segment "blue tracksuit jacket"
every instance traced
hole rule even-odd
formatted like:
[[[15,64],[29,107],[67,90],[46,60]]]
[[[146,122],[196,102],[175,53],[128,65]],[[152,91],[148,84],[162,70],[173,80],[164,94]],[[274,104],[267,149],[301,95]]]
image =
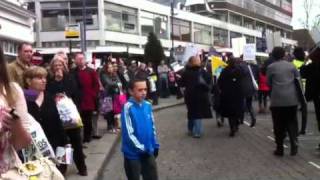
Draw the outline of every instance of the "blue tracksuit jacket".
[[[156,133],[156,129],[154,123],[154,119],[152,111],[152,105],[148,102],[144,100],[140,103],[138,103],[131,97],[128,102],[124,106],[121,114],[122,132],[122,151],[125,158],[130,159],[139,159],[141,154],[146,153],[151,155],[154,153],[154,149],[159,149],[159,146]]]

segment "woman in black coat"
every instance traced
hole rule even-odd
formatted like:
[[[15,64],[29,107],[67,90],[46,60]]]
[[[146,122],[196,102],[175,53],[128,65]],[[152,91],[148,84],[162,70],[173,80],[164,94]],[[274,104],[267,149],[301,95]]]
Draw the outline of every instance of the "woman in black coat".
[[[67,143],[67,137],[63,128],[62,122],[59,115],[54,98],[46,90],[46,80],[47,72],[44,68],[35,66],[25,71],[24,76],[25,88],[26,86],[25,94],[27,105],[28,111],[41,126],[46,136],[54,151],[55,151],[58,146],[64,147]],[[66,165],[60,165],[59,169],[63,175],[66,170]]]
[[[50,76],[48,79],[47,87],[47,91],[54,97],[58,94],[63,93],[72,99],[76,106],[79,107],[80,105],[80,97],[79,88],[77,85],[75,77],[70,73],[69,73],[66,65],[63,60],[61,56],[55,56],[52,60],[50,66]],[[73,158],[79,172],[78,174],[82,176],[87,176],[87,169],[85,161],[85,156],[83,151],[83,147],[81,135],[82,128],[78,127],[71,128],[65,129],[67,135],[74,150],[73,154]]]
[[[188,126],[189,134],[196,138],[200,137],[202,133],[201,119],[208,118],[212,118],[212,113],[211,111],[209,97],[211,78],[210,74],[205,71],[201,68],[201,63],[199,58],[193,56],[189,58],[188,65],[185,70],[183,74],[180,82],[182,87],[185,87],[185,102],[187,107],[188,115]]]
[[[242,83],[241,85],[243,74],[240,67],[236,64],[236,60],[231,58],[228,62],[228,66],[223,70],[218,80],[218,85],[221,92],[220,96],[221,100],[220,105],[220,112],[223,117],[228,117],[229,121],[230,131],[230,136],[233,137],[238,129],[239,123],[239,121],[243,113],[244,109],[244,96],[242,90]]]

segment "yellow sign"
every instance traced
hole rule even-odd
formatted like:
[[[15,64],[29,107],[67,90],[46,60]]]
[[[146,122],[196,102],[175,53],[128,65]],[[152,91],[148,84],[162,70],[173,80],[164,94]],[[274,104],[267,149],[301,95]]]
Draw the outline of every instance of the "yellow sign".
[[[219,76],[221,72],[227,65],[222,59],[221,57],[217,56],[212,56],[211,59],[212,75],[217,76]]]
[[[80,26],[79,24],[76,24],[72,25],[68,25],[65,29],[65,38],[69,39],[74,38],[79,38],[80,36]]]

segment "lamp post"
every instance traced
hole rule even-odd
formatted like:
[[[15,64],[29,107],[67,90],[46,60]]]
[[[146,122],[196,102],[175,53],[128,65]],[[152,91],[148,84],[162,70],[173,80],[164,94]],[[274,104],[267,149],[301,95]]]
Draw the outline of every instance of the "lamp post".
[[[170,19],[171,23],[171,44],[170,57],[170,61],[174,61],[174,37],[173,30],[174,30],[173,26],[173,22],[174,16],[173,18],[174,14],[174,1],[176,0],[171,0],[171,15]]]
[[[83,30],[82,41],[83,45],[82,46],[82,51],[85,52],[86,52],[87,48],[86,41],[86,0],[82,0],[82,26]]]

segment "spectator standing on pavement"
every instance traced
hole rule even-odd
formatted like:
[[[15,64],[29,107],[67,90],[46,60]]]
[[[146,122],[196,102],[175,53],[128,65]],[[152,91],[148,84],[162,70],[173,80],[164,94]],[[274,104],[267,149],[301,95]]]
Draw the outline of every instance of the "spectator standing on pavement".
[[[60,119],[59,115],[54,98],[46,89],[47,79],[47,73],[46,69],[37,66],[33,66],[26,70],[23,75],[24,79],[25,87],[28,91],[25,91],[25,96],[27,104],[28,111],[41,126],[42,127],[47,138],[53,149],[56,150],[57,146],[63,147],[67,145],[68,143],[67,137],[63,128],[62,122]],[[60,165],[58,168],[64,175],[66,171],[66,165]],[[35,93],[27,93],[31,91]],[[34,95],[35,94],[38,96],[34,97]]]
[[[304,65],[305,59],[305,53],[303,49],[304,48],[298,47],[297,46],[294,50],[293,54],[295,59],[294,58],[292,62],[295,67],[296,67],[299,72],[300,70],[300,68]],[[306,133],[307,119],[307,103],[300,103],[301,107],[301,125],[300,134],[304,135]],[[302,76],[303,79],[301,79],[303,85],[305,85],[305,80]]]
[[[202,119],[207,118],[212,118],[212,114],[210,105],[209,96],[210,91],[211,75],[201,68],[201,62],[199,58],[194,56],[191,56],[188,61],[188,66],[186,66],[186,69],[182,75],[180,82],[180,86],[185,87],[185,100],[187,108],[188,114],[188,128],[189,134],[196,138],[200,138],[202,134]]]
[[[307,101],[313,101],[315,110],[316,118],[318,126],[318,130],[320,131],[320,80],[320,50],[319,45],[317,45],[309,51],[309,58],[311,59],[311,63],[306,63],[300,68],[301,76],[306,79],[305,96]],[[320,143],[318,147],[320,151]]]
[[[117,132],[121,131],[120,130],[120,115],[122,108],[126,100],[126,91],[123,83],[118,72],[118,65],[115,63],[113,63],[112,79],[113,83],[117,86],[114,87],[113,104],[114,122],[114,130]]]
[[[144,180],[158,180],[157,167],[155,159],[158,155],[159,150],[159,146],[152,109],[152,105],[147,101],[145,100],[147,93],[147,87],[145,79],[135,79],[130,82],[129,86],[129,90],[131,97],[125,105],[121,114],[121,119],[123,127],[122,134],[122,150],[124,157],[124,166],[126,174],[128,180],[139,180],[141,174]]]
[[[157,81],[157,76],[155,72],[154,71],[153,67],[152,62],[148,62],[147,66],[148,78],[148,84],[147,82],[148,88],[148,99],[150,99],[152,100],[152,104],[154,105],[158,105],[158,101],[157,86],[156,87]]]
[[[295,82],[295,78],[299,78],[299,73],[292,63],[284,60],[285,50],[281,47],[275,47],[272,52],[273,57],[275,58],[275,62],[268,66],[267,73],[268,84],[270,85],[271,91],[271,104],[270,104],[272,116],[276,146],[276,150],[274,151],[274,155],[279,156],[284,156],[283,142],[287,132],[290,140],[291,150],[290,154],[293,156],[297,154],[298,150],[297,137],[298,133],[297,110],[297,105],[299,104],[299,100]]]
[[[169,86],[168,73],[170,70],[168,66],[166,65],[164,60],[162,60],[160,65],[157,67],[159,82],[158,80],[159,86],[159,91],[160,97],[165,98],[167,98],[168,97],[170,93],[169,90]]]
[[[8,65],[8,72],[12,81],[17,82],[22,88],[23,86],[23,75],[24,71],[28,69],[31,65],[31,61],[33,53],[32,45],[27,43],[21,43],[18,47],[18,56],[16,60]]]
[[[0,46],[0,88],[1,86],[0,95],[0,141],[1,145],[0,158],[0,175],[5,173],[12,168],[19,166],[21,162],[16,152],[17,151],[28,146],[32,141],[31,136],[23,126],[26,122],[25,118],[22,118],[23,113],[27,113],[25,100],[23,94],[21,87],[16,83],[12,83],[9,79],[9,75],[7,71],[7,67],[2,48]],[[17,113],[21,118],[10,115],[11,108],[15,108]]]
[[[72,74],[69,73],[67,64],[65,60],[62,56],[56,55],[52,60],[50,64],[50,69],[47,87],[48,92],[52,94],[55,97],[57,94],[62,93],[66,94],[67,96],[71,98],[78,108],[80,107],[80,95],[77,86],[75,78]],[[67,135],[74,150],[73,154],[73,158],[80,175],[87,175],[87,170],[84,155],[81,134],[81,127],[76,127],[72,128],[64,129]]]
[[[113,72],[113,66],[110,62],[105,64],[101,72],[100,73],[100,79],[102,84],[104,88],[104,96],[107,97],[111,98],[111,102],[110,102],[109,106],[112,107],[112,99],[115,93],[115,89],[117,86],[117,84],[112,80]],[[114,115],[113,110],[111,107],[109,112],[105,112],[105,114],[103,114],[104,118],[107,122],[107,131],[111,133],[115,133],[117,131],[113,128],[115,128]]]
[[[82,121],[83,121],[84,129],[83,142],[88,144],[91,140],[92,132],[92,122],[93,112],[96,108],[96,100],[99,90],[99,84],[97,74],[95,70],[90,68],[86,65],[85,57],[83,53],[76,53],[75,56],[75,62],[77,67],[72,72],[75,77],[78,86],[77,90],[79,90],[81,95],[80,96],[80,104],[79,108]]]
[[[228,66],[222,70],[221,74],[218,80],[218,87],[220,91],[220,102],[219,111],[222,117],[228,117],[230,129],[229,137],[234,137],[236,132],[238,131],[240,119],[243,115],[244,111],[244,95],[243,91],[242,86],[243,71],[237,63],[235,58],[230,58],[228,61]]]

